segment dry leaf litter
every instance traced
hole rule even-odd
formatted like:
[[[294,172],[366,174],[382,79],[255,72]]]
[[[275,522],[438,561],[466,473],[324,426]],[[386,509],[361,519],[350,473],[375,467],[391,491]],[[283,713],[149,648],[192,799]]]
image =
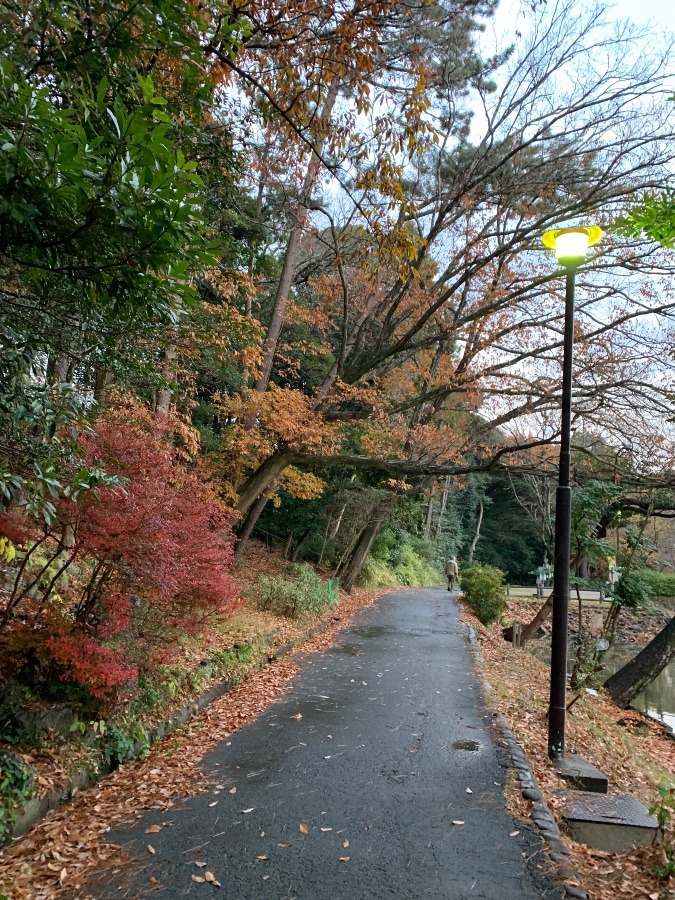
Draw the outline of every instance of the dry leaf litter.
[[[105,839],[109,830],[133,822],[145,810],[170,810],[179,798],[205,792],[213,783],[200,768],[201,759],[220,742],[255,719],[286,692],[299,667],[293,659],[285,657],[259,670],[190,720],[187,724],[152,747],[147,757],[127,763],[62,808],[52,812],[28,834],[14,841],[0,852],[0,893],[12,900],[51,900],[55,898],[77,898],[95,900],[85,886],[100,866],[123,866],[127,861],[123,849]],[[300,646],[293,654],[316,652],[330,647],[339,631],[348,625],[353,615],[387,591],[356,589],[348,596],[343,596],[338,611],[331,611],[329,624],[322,632]],[[295,623],[296,636],[303,630]],[[155,852],[149,844],[147,853]]]
[[[630,793],[648,807],[656,799],[659,782],[664,776],[675,779],[675,740],[668,736],[661,724],[634,711],[618,708],[602,691],[597,698],[586,694],[569,710],[567,721],[567,753],[579,753],[607,775],[611,793]],[[549,681],[549,668],[525,650],[516,649],[504,640],[499,624],[485,628],[466,607],[462,616],[476,631],[480,646],[482,671],[492,687],[491,706],[501,710],[529,760],[550,809],[564,833],[560,799],[555,792],[565,786],[548,760],[547,714]],[[582,876],[583,886],[592,900],[662,900],[675,896],[675,884],[660,881],[653,873],[661,852],[655,847],[641,848],[618,854],[611,854],[577,843],[565,836],[572,864]],[[532,803],[523,799],[515,782],[507,794],[511,811],[528,820]],[[507,618],[526,621],[535,604],[530,603],[524,615],[518,600],[510,600]],[[641,724],[640,732],[636,732],[632,724]]]

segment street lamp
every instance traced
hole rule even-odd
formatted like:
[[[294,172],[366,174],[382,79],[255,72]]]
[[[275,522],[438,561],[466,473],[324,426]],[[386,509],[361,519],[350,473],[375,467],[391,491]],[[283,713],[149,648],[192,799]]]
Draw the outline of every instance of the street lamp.
[[[571,504],[570,469],[572,369],[575,277],[577,268],[585,261],[588,248],[600,240],[603,231],[597,226],[556,229],[545,233],[542,239],[545,246],[556,251],[557,260],[566,270],[566,288],[563,345],[563,363],[561,429],[558,486],[556,492],[551,667],[548,745],[549,757],[556,762],[565,758],[565,737],[568,629],[570,540],[571,536]]]

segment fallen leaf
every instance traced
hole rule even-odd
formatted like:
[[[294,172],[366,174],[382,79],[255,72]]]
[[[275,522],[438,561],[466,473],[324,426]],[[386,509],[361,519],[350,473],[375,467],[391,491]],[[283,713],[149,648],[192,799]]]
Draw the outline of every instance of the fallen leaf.
[[[270,877],[269,873],[268,875],[266,875],[262,876],[262,880],[268,880]]]
[[[342,862],[346,862],[350,860],[350,857],[348,856],[341,856],[343,857],[339,857],[339,861]]]
[[[300,832],[306,835],[309,834],[310,829],[308,825],[305,823],[300,823],[299,828]]]
[[[287,848],[291,846],[289,843],[279,843],[278,842],[277,847],[282,848]]]
[[[191,877],[193,881],[193,882],[200,883],[205,883],[205,878],[203,877],[192,874]]]
[[[452,823],[453,825],[460,826],[465,824],[466,823],[462,820],[453,820]]]
[[[216,880],[215,877],[212,872],[208,871],[204,871],[204,878],[206,882],[213,882]]]
[[[209,807],[213,807],[218,804],[219,800],[218,802],[217,800],[212,802],[209,805]]]
[[[147,849],[149,853],[154,854],[156,853],[155,848],[151,845],[147,845]]]
[[[349,845],[349,840],[345,839],[342,844],[343,848],[347,848]]]
[[[157,833],[161,831],[161,826],[159,825],[152,825],[145,829],[145,834]]]
[[[158,884],[159,883],[157,878],[153,876],[152,875],[149,879],[150,883],[154,884]]]
[[[270,858],[266,855],[257,855],[256,858],[257,860],[264,861],[268,860]]]
[[[331,832],[333,829],[329,827],[322,827],[320,830],[323,832]]]
[[[62,886],[64,884],[67,877],[67,870],[65,867],[61,869],[59,880],[59,882]]]
[[[515,830],[511,832],[510,832],[509,836],[512,837],[513,837],[517,836],[520,832],[519,830]]]
[[[235,794],[237,792],[237,788],[235,787],[234,787],[229,790],[230,795],[231,794]]]
[[[208,864],[205,862],[197,861],[199,862],[195,862],[195,865],[201,868],[205,867]]]
[[[472,789],[471,789],[467,787],[466,789],[466,793],[468,794],[472,794],[473,793]]]
[[[302,714],[299,713],[291,717],[292,718],[296,720],[298,720],[302,719]]]

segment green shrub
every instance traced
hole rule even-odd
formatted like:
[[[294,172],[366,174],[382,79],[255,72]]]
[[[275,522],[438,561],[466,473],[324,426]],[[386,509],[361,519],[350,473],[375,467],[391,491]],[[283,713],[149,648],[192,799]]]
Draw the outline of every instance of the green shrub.
[[[629,571],[621,577],[615,586],[613,592],[614,598],[624,606],[633,609],[648,606],[652,592],[649,581],[645,576],[645,570],[641,571]]]
[[[643,570],[639,573],[649,587],[650,595],[656,597],[675,597],[675,573],[665,573],[652,570]]]
[[[327,607],[331,608],[339,605],[339,594],[336,583],[324,583],[308,564],[300,564],[293,567],[290,579],[281,576],[273,577],[262,576],[255,583],[250,593],[259,609],[272,612],[292,618],[299,618],[319,615]]]
[[[364,565],[359,583],[368,587],[382,587],[395,585],[414,586],[430,586],[440,584],[443,579],[440,569],[431,561],[419,546],[423,542],[417,541],[404,544],[396,549],[396,553],[390,555],[387,559],[383,559],[381,555],[370,555]],[[396,556],[393,561],[391,555]]]
[[[387,563],[369,556],[364,564],[359,581],[360,584],[367,587],[387,587],[399,583],[394,569]]]
[[[505,573],[498,568],[488,565],[477,565],[462,571],[460,578],[460,585],[468,604],[483,624],[488,625],[500,619],[505,609],[505,594],[504,589]]]
[[[130,759],[146,755],[150,747],[150,737],[144,726],[139,721],[126,721],[118,723],[109,723],[105,730],[103,744],[103,753],[105,761],[111,768],[115,768]]]
[[[35,791],[32,771],[29,767],[21,758],[10,752],[0,751],[0,843],[10,837],[18,811],[35,795]]]
[[[664,780],[659,787],[658,797],[649,809],[649,815],[656,815],[660,842],[662,846],[661,864],[656,867],[655,872],[661,879],[667,879],[675,873],[675,783]]]
[[[253,645],[249,643],[245,643],[238,647],[229,648],[213,653],[212,660],[217,667],[219,671],[225,670],[239,664],[244,664],[249,662],[255,653],[255,649]]]
[[[394,569],[399,584],[410,586],[429,586],[438,584],[443,580],[440,572],[432,563],[425,559],[410,545],[403,545],[400,554],[400,560]]]

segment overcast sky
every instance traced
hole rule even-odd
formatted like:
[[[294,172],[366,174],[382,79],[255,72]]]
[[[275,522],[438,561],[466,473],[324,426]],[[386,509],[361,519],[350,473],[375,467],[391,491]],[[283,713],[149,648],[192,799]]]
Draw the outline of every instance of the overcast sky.
[[[662,33],[666,31],[675,32],[675,6],[672,0],[616,0],[607,4],[614,9],[613,18],[620,19],[628,19],[640,25],[652,24]],[[500,0],[495,20],[496,29],[498,33],[512,34],[517,30],[524,30],[526,14],[521,11],[529,6],[528,0]],[[569,0],[570,11],[574,12],[575,0]],[[547,0],[551,5],[555,0]]]
[[[675,27],[675,15],[672,0],[617,0],[612,4],[615,9],[617,18],[623,18],[630,19],[640,24],[645,24],[651,21],[663,30],[672,31]]]

